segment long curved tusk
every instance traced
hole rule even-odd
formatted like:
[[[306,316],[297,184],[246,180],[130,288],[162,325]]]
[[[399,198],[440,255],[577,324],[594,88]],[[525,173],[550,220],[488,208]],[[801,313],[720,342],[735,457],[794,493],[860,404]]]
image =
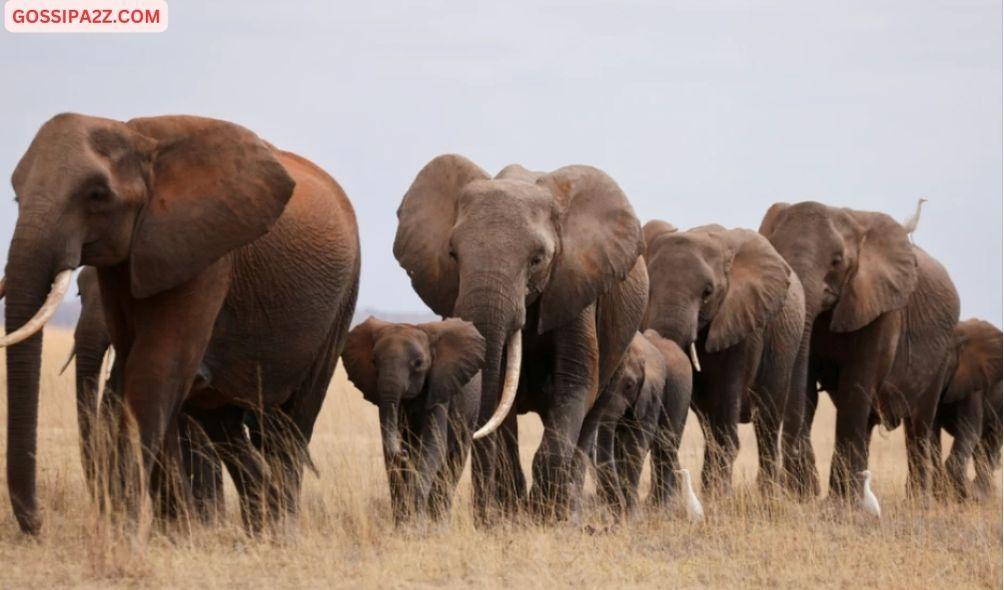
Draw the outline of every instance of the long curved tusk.
[[[56,276],[48,296],[38,312],[24,325],[0,339],[0,348],[13,345],[29,338],[42,329],[47,322],[51,319],[63,298],[69,290],[73,273],[73,269],[68,269],[59,272]]]
[[[494,413],[491,417],[472,437],[476,440],[484,437],[495,431],[503,422],[513,406],[516,396],[520,372],[522,352],[521,330],[516,329],[510,337],[507,346],[507,362],[505,378],[501,396]]]
[[[59,376],[63,375],[75,356],[75,347],[70,349],[70,351],[66,359],[59,372]]]
[[[692,341],[689,347],[690,357],[694,367],[697,372],[701,372],[701,367],[699,359],[697,354],[697,350],[694,342]]]

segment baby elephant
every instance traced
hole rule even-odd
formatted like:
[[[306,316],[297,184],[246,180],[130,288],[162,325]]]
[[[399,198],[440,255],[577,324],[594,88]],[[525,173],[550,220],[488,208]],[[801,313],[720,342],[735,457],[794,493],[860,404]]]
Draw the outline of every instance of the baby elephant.
[[[456,319],[412,325],[386,322],[371,317],[350,331],[342,356],[349,378],[366,399],[378,407],[384,456],[395,520],[400,522],[412,515],[439,517],[447,513],[471,443],[471,433],[478,417],[485,341],[471,323]]]
[[[661,337],[653,330],[647,330],[644,334],[636,333],[600,403],[602,412],[597,436],[596,461],[598,488],[601,495],[615,511],[630,515],[636,510],[638,502],[638,486],[645,455],[652,449],[653,478],[651,499],[655,503],[663,503],[674,493],[676,486],[676,472],[679,468],[678,451],[690,404],[692,388],[692,372],[690,360],[675,342]]]
[[[942,485],[946,475],[957,498],[966,498],[971,494],[966,473],[968,461],[972,457],[976,474],[975,491],[978,496],[985,497],[991,494],[993,473],[1000,463],[1004,406],[1001,384],[1004,361],[1002,357],[1002,331],[985,320],[970,319],[957,324],[955,331],[956,345],[952,353],[954,370],[943,390],[935,421],[932,440],[936,461],[941,459],[940,436],[943,428],[955,438],[942,472]]]

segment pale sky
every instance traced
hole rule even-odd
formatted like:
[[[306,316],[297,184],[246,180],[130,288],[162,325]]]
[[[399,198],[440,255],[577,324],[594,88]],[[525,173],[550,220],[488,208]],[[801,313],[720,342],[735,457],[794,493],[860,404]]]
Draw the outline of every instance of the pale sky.
[[[73,111],[115,118],[180,113],[218,117],[243,124],[271,142],[318,162],[342,184],[356,208],[364,250],[359,308],[409,312],[425,310],[391,253],[398,202],[420,168],[438,153],[465,154],[492,173],[515,161],[541,171],[575,163],[597,165],[615,178],[629,196],[641,221],[660,217],[682,228],[712,222],[755,229],[770,203],[811,199],[908,218],[919,196],[930,198],[914,240],[946,265],[961,294],[963,317],[980,316],[1002,325],[1002,18],[1000,1],[803,2],[688,1],[486,2],[280,2],[171,0],[168,32],[146,35],[15,35],[0,30],[0,172],[0,253],[5,257],[16,214],[8,177],[39,126],[57,112]]]

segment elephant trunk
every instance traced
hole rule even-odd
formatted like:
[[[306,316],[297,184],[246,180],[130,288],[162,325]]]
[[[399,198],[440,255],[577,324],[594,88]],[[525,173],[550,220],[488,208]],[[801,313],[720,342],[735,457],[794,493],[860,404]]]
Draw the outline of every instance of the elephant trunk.
[[[487,273],[482,273],[480,281],[471,280],[476,286],[466,289],[462,278],[460,297],[454,311],[457,317],[472,322],[486,341],[485,363],[482,373],[482,393],[479,414],[479,429],[474,438],[480,438],[487,435],[501,424],[512,405],[519,379],[519,366],[521,354],[521,330],[525,321],[525,309],[522,299],[509,294],[513,281]],[[503,392],[508,399],[502,399]]]
[[[22,338],[10,338],[18,334],[23,335],[45,307],[57,266],[53,257],[44,255],[49,251],[45,241],[26,237],[26,226],[19,223],[12,241],[5,274],[6,288],[5,327],[10,344],[7,353],[7,383],[8,397],[7,420],[7,476],[9,495],[13,510],[22,532],[37,535],[41,526],[36,494],[36,471],[39,383],[42,348],[42,334],[40,328]]]
[[[401,440],[400,403],[401,392],[403,387],[382,376],[378,388],[378,403],[381,434],[385,458],[388,466],[396,465],[404,458]]]

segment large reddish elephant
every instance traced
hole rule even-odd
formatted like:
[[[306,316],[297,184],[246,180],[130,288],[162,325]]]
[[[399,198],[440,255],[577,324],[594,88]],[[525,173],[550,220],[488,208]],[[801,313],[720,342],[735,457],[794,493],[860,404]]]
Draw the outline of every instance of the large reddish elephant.
[[[104,311],[116,357],[109,386],[119,400],[120,444],[136,435],[143,451],[140,466],[120,452],[113,496],[120,506],[136,506],[125,491],[152,477],[155,464],[177,464],[179,416],[183,409],[198,417],[225,461],[239,491],[245,520],[252,527],[296,508],[308,440],[349,327],[357,294],[360,258],[355,215],[343,191],[327,173],[298,155],[278,149],[244,128],[224,121],[184,116],[144,118],[124,122],[76,114],[61,114],[44,123],[11,176],[20,209],[6,264],[6,335],[8,379],[8,486],[14,512],[23,531],[35,534],[41,526],[36,490],[36,449],[42,328],[69,287],[71,271],[84,264],[96,267]],[[246,429],[249,412],[258,428]],[[258,459],[257,445],[268,466]]]

